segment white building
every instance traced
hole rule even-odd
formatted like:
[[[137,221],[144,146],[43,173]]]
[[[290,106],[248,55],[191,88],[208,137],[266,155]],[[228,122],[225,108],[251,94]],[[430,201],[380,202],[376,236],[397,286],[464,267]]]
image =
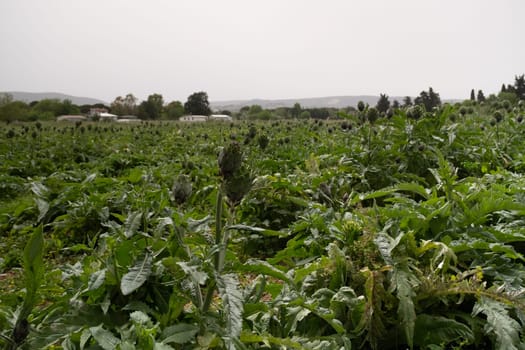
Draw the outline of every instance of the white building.
[[[232,117],[228,115],[215,114],[210,116],[210,120],[215,121],[232,121]]]
[[[87,119],[88,118],[82,115],[63,115],[56,118],[57,121],[69,121],[73,122],[80,121],[86,121]]]
[[[187,116],[182,116],[179,120],[179,121],[188,122],[204,122],[208,120],[208,116],[200,115],[185,115]]]
[[[118,118],[118,116],[114,114],[108,113],[104,113],[104,112],[102,113],[98,113],[97,115],[100,119],[100,121],[116,121]]]

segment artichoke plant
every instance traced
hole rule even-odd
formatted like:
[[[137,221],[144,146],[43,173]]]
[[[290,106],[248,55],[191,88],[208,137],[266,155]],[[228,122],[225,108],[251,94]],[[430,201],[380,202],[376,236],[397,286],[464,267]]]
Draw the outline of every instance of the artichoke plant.
[[[227,179],[231,178],[239,169],[241,165],[242,159],[242,155],[239,143],[234,141],[220,151],[218,158],[218,163],[220,171],[221,176]]]
[[[223,178],[223,185],[224,193],[230,202],[234,205],[238,204],[251,188],[252,178],[250,173],[246,168],[242,166],[242,154],[239,143],[234,141],[220,151],[218,158],[218,162],[220,173]]]
[[[176,179],[173,186],[172,191],[175,202],[179,204],[185,203],[192,193],[192,182],[188,175],[180,174]]]

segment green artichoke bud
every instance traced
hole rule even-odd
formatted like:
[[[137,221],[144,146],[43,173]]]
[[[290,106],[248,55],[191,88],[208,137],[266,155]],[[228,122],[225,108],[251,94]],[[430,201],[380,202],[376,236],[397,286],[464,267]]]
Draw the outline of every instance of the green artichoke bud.
[[[410,107],[409,107],[406,113],[407,117],[411,119],[416,119],[416,120],[422,117],[423,115],[423,110],[420,105],[415,105]]]
[[[225,193],[228,199],[232,204],[237,205],[244,197],[248,193],[251,188],[253,180],[251,174],[246,168],[242,167],[231,176],[227,178],[225,176],[225,180],[223,184]]]
[[[220,151],[218,158],[218,163],[220,170],[220,174],[226,179],[232,178],[237,171],[238,171],[241,166],[242,159],[242,155],[239,143],[234,141]]]
[[[266,149],[269,143],[269,138],[265,135],[260,135],[258,138],[258,142],[259,146],[262,150]]]
[[[378,119],[379,115],[379,113],[377,109],[373,107],[369,109],[368,110],[366,116],[367,120],[372,124]]]
[[[494,118],[498,124],[499,123],[503,120],[503,115],[500,111],[496,111],[495,113],[494,111]]]
[[[192,182],[188,175],[180,174],[175,181],[173,187],[172,191],[174,199],[177,204],[181,204],[187,201],[187,199],[191,196],[192,192]]]

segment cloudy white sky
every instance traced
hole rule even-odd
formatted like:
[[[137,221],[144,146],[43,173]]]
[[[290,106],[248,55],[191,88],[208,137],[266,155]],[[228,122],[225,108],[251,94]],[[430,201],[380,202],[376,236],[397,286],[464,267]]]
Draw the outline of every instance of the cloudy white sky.
[[[152,93],[161,93],[166,101],[184,100],[194,91],[207,91],[211,101],[235,99],[266,98],[270,99],[373,94],[386,93],[391,96],[415,95],[431,86],[444,98],[468,98],[470,89],[483,89],[486,94],[497,92],[502,83],[512,83],[515,75],[525,73],[525,0],[515,0],[254,0],[0,0],[0,91],[60,92],[111,101],[117,96],[131,92],[141,99]]]

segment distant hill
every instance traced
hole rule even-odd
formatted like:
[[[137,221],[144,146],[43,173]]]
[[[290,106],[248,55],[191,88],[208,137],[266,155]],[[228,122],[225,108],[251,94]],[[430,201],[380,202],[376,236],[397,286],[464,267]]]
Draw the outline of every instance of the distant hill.
[[[224,110],[237,111],[244,106],[259,105],[264,108],[271,109],[281,107],[292,107],[295,103],[299,103],[304,108],[342,108],[350,106],[356,107],[359,101],[363,101],[373,107],[377,102],[380,96],[366,95],[360,95],[358,96],[336,96],[309,98],[285,99],[268,100],[262,99],[243,100],[221,101],[215,101],[210,103],[213,110]],[[397,99],[401,104],[404,97],[394,96],[389,96],[389,101],[392,102]]]
[[[92,104],[102,103],[107,105],[108,103],[104,101],[97,99],[85,97],[72,96],[70,95],[60,93],[50,92],[34,93],[30,92],[9,91],[5,92],[0,92],[1,95],[6,93],[12,95],[14,100],[21,101],[28,103],[35,101],[39,101],[45,99],[56,99],[61,100],[67,99],[72,101],[72,103],[77,105]]]

